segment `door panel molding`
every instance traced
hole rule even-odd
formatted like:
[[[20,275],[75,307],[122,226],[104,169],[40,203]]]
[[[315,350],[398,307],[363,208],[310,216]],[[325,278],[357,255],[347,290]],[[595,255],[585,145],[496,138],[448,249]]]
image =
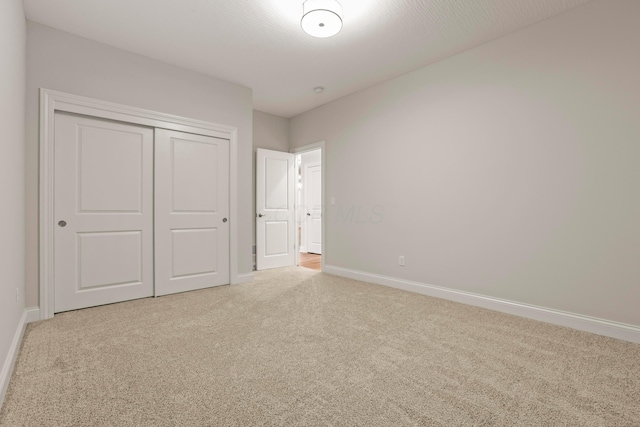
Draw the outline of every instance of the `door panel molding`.
[[[230,252],[229,271],[231,284],[247,282],[246,275],[238,275],[238,231],[236,218],[238,218],[238,179],[237,128],[199,120],[147,110],[52,90],[40,88],[40,130],[39,147],[40,153],[39,176],[39,200],[40,204],[39,239],[39,291],[40,319],[53,318],[54,310],[54,229],[54,155],[53,151],[55,112],[67,112],[127,123],[214,137],[229,140],[229,212]]]

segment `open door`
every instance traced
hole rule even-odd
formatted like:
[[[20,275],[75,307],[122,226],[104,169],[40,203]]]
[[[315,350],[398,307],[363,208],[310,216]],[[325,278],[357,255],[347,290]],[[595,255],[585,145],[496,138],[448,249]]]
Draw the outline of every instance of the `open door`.
[[[306,236],[306,252],[316,254],[322,254],[322,196],[321,163],[318,162],[304,164],[303,181],[305,203],[304,204],[305,209],[302,224],[303,229]]]
[[[262,270],[288,266],[295,265],[295,213],[294,208],[295,186],[295,155],[288,153],[262,149],[257,149],[256,173],[256,258],[257,270]]]

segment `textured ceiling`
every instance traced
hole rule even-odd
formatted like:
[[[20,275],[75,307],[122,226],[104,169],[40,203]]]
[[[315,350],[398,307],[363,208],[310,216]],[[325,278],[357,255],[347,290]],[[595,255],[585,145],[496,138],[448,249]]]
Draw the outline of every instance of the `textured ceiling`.
[[[254,109],[290,117],[358,90],[421,67],[533,24],[592,0],[340,0],[344,11],[344,28],[337,36],[325,39],[315,39],[304,33],[299,25],[303,0],[24,0],[27,19],[107,44],[254,89]],[[326,87],[325,93],[317,94],[312,89],[317,86]]]

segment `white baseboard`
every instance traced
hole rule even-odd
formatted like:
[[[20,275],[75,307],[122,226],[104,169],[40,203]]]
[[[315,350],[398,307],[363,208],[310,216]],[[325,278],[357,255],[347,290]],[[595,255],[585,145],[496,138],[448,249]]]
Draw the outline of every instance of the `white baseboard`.
[[[38,307],[31,307],[25,309],[26,317],[26,324],[42,320],[41,319],[40,310],[40,308]]]
[[[254,279],[254,274],[252,273],[248,273],[244,274],[238,274],[235,279],[231,284],[234,285],[248,283],[252,282]]]
[[[576,329],[640,344],[640,326],[636,326],[553,309],[526,304],[452,289],[363,272],[334,266],[326,265],[323,271],[329,274],[386,286],[470,305],[477,306],[522,317]]]
[[[11,377],[20,348],[27,321],[27,311],[24,310],[18,324],[6,358],[2,366],[2,370],[0,372],[0,407],[1,407],[8,388]]]

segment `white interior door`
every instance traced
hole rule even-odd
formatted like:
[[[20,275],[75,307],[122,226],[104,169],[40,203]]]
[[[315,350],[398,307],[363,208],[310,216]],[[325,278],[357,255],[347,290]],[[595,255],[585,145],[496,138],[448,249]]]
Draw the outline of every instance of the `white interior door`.
[[[295,265],[295,215],[294,208],[295,186],[295,156],[289,153],[267,150],[257,149],[256,176],[256,255],[257,269],[260,270]]]
[[[322,254],[322,199],[321,194],[322,190],[321,167],[321,163],[307,163],[303,173],[303,186],[305,197],[305,213],[304,223],[306,235],[306,247],[308,253]]]
[[[226,284],[230,284],[229,263],[229,140],[160,129],[155,131],[155,282],[156,296]]]
[[[153,295],[153,129],[70,114],[55,113],[54,142],[54,215],[56,224],[54,235],[54,311],[58,312],[146,297]]]

